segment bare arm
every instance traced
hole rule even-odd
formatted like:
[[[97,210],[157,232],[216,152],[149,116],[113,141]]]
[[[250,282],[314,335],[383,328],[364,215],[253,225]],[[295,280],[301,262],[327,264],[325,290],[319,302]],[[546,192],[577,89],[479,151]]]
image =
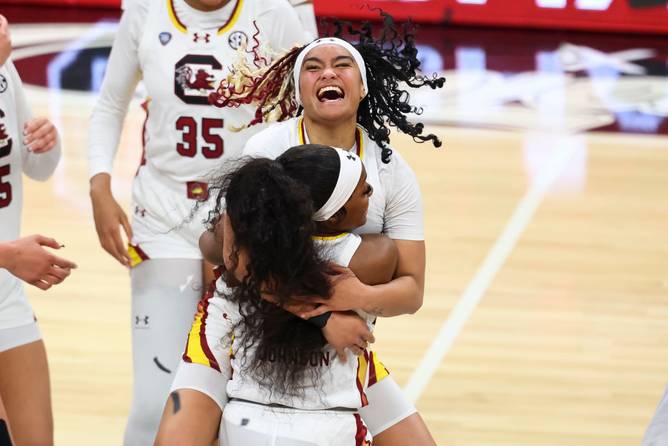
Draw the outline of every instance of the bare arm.
[[[222,412],[219,406],[207,395],[198,391],[190,389],[180,389],[174,391],[170,394],[164,409],[158,433],[154,445],[159,446],[211,446],[218,435],[219,424],[221,420]]]
[[[136,86],[141,76],[138,49],[142,26],[146,14],[144,2],[136,2],[122,16],[114,41],[98,101],[92,112],[89,129],[88,158],[90,181],[90,195],[95,223],[100,245],[122,265],[131,266],[131,259],[127,252],[127,246],[121,235],[120,227],[124,230],[128,243],[133,237],[128,217],[114,197],[111,188],[111,173],[113,169],[113,162],[118,146],[127,109]]]
[[[361,236],[362,242],[355,253],[350,262],[349,267],[362,283],[369,285],[384,284],[392,280],[398,265],[398,251],[395,242],[383,235],[377,234],[366,234]]]
[[[379,316],[387,317],[405,314],[412,314],[421,308],[423,301],[426,262],[425,257],[425,246],[424,241],[417,241],[395,240],[398,257],[397,268],[393,278],[390,282],[369,287],[360,295],[363,310]]]
[[[424,287],[425,265],[425,246],[423,241],[394,240],[398,257],[396,269],[390,282],[373,285],[368,285],[357,274],[365,275],[370,273],[362,270],[355,271],[351,260],[351,268],[337,267],[339,275],[334,278],[333,295],[328,299],[314,299],[321,305],[312,311],[300,313],[301,317],[308,319],[330,311],[344,311],[354,309],[359,309],[369,313],[384,317],[390,317],[405,314],[413,314],[422,306]]]

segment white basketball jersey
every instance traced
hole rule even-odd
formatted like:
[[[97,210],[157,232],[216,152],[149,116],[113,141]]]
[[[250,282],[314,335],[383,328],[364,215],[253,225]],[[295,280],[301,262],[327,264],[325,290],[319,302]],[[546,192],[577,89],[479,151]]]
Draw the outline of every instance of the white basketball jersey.
[[[239,49],[247,45],[250,49],[256,40],[264,46],[269,43],[275,48],[289,46],[298,42],[277,42],[270,29],[259,29],[253,18],[257,16],[263,2],[250,0],[233,0],[224,7],[230,9],[229,21],[222,23],[209,22],[210,28],[201,28],[196,24],[183,22],[176,11],[172,0],[157,0],[150,3],[147,21],[139,45],[139,59],[148,96],[147,119],[145,126],[145,154],[143,164],[176,182],[200,181],[217,168],[223,159],[239,154],[250,133],[230,131],[252,119],[251,107],[219,109],[209,105],[208,96],[216,90],[222,78],[227,75],[229,66],[240,57]],[[246,57],[252,60],[252,54],[246,52]]]
[[[7,61],[0,69],[0,223],[0,241],[14,240],[19,237],[20,217],[22,202],[22,160],[21,156],[22,144],[22,130],[16,108],[17,98],[17,88],[22,88],[13,74],[15,73],[11,61]]]
[[[353,232],[361,234],[368,233],[383,233],[392,239],[409,240],[424,240],[423,215],[421,196],[415,175],[410,167],[397,151],[392,152],[389,163],[382,162],[382,148],[368,136],[368,133],[359,125],[356,131],[356,146],[351,149],[361,157],[367,172],[367,181],[374,189],[370,198],[366,224]],[[249,139],[244,148],[243,154],[252,157],[265,157],[274,159],[292,147],[310,142],[302,118],[298,117],[271,125]]]
[[[198,380],[188,369],[206,366],[227,376],[231,375],[226,391],[228,397],[246,400],[264,404],[274,403],[301,409],[312,410],[335,408],[358,408],[367,405],[365,391],[371,378],[375,374],[371,353],[367,352],[358,357],[349,351],[345,364],[339,360],[334,349],[327,344],[321,351],[300,360],[306,363],[306,367],[319,369],[318,382],[314,383],[308,370],[302,386],[304,393],[299,398],[281,393],[281,388],[268,389],[261,386],[245,368],[245,359],[252,351],[245,352],[239,340],[241,336],[233,336],[240,319],[238,304],[230,301],[224,295],[228,289],[221,278],[216,283],[217,291],[202,300],[187,342],[182,364],[175,380],[177,388],[190,387],[200,389],[222,405],[226,395],[218,395],[222,389],[214,380],[199,382],[187,382]],[[346,233],[339,236],[316,240],[325,258],[342,265],[347,266],[361,242],[361,238],[354,234]],[[372,331],[375,317],[359,312]],[[290,360],[278,358],[266,358],[270,361]]]
[[[60,143],[49,152],[42,154],[29,153],[23,142],[23,125],[31,116],[22,88],[22,83],[11,60],[7,60],[0,68],[0,242],[10,241],[19,238],[21,221],[22,197],[22,176],[24,172],[34,179],[43,180],[49,177],[55,168],[60,156]],[[0,329],[10,328],[31,323],[35,318],[24,294],[22,282],[6,270],[0,267]]]

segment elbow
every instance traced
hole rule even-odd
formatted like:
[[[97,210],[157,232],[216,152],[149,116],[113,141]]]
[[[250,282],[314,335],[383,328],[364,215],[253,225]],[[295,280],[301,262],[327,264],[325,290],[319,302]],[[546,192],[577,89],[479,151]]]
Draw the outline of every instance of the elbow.
[[[31,173],[26,172],[27,175],[33,180],[41,182],[45,182],[46,181],[51,177],[55,170],[55,165],[53,168],[48,170],[36,172],[29,172]]]
[[[48,152],[39,154],[30,154],[24,165],[24,171],[29,178],[38,181],[43,182],[49,179],[55,171],[58,165],[61,155],[59,146],[56,146]]]
[[[419,295],[414,299],[413,300],[407,310],[407,314],[414,314],[419,310],[420,310],[423,304],[423,293],[419,293]]]

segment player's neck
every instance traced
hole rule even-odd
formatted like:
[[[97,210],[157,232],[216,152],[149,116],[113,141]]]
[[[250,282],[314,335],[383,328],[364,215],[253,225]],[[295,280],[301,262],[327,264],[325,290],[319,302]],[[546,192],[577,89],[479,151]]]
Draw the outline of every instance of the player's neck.
[[[194,9],[205,12],[209,12],[221,9],[228,3],[232,0],[220,0],[214,4],[210,4],[213,2],[205,2],[201,0],[184,0],[186,4],[187,4]]]
[[[355,116],[344,121],[336,122],[320,122],[312,120],[307,116],[304,117],[304,125],[308,137],[308,141],[313,144],[321,144],[348,150],[354,147],[355,143],[355,137],[356,121]]]
[[[339,228],[325,222],[316,222],[315,237],[326,237],[337,236],[343,233],[351,232],[355,228]]]

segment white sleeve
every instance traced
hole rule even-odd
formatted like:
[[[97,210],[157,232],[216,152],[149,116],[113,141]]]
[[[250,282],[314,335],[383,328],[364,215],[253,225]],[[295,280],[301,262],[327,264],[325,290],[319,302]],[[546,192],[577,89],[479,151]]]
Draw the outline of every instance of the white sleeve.
[[[24,124],[32,118],[32,113],[25,96],[21,79],[12,61],[6,61],[7,71],[11,78],[10,83],[15,86],[15,102],[17,121],[20,133],[20,150],[22,158],[22,168],[24,173],[31,178],[39,181],[43,181],[49,178],[54,171],[59,161],[61,154],[61,147],[60,138],[58,135],[55,147],[44,153],[36,154],[28,150],[28,146],[24,144],[23,130]]]
[[[272,147],[280,147],[280,139],[273,139],[274,134],[273,130],[277,127],[273,127],[283,124],[272,124],[266,129],[254,135],[246,141],[242,153],[243,157],[276,159],[282,152],[277,154],[272,151]]]
[[[420,241],[424,240],[423,213],[423,207],[419,187],[416,176],[410,167],[396,150],[391,154],[391,161],[387,171],[387,197],[384,221],[383,233],[392,239],[401,240],[411,240]]]
[[[259,13],[257,19],[259,29],[263,30],[262,35],[263,40],[269,43],[273,51],[281,53],[288,50],[294,46],[305,44],[311,40],[310,33],[305,30],[294,8],[285,0],[274,0],[265,11]]]
[[[231,302],[214,292],[214,293],[200,302],[188,339],[185,350],[170,391],[186,388],[196,390],[207,395],[223,409],[227,401],[226,385],[232,374],[230,356],[230,351],[232,344],[232,336],[238,313],[238,306]]]
[[[342,266],[348,267],[355,253],[359,247],[363,239],[357,234],[349,233],[351,234],[347,234],[344,240],[344,244],[338,253],[336,257],[335,262]]]
[[[308,35],[309,40],[315,40],[318,36],[318,30],[313,1],[309,0],[289,0],[290,3],[294,8],[297,13],[301,23],[305,31]]]
[[[136,86],[141,77],[140,66],[138,56],[138,49],[141,36],[141,28],[147,14],[145,2],[136,1],[130,4],[128,8],[122,15],[113,45],[101,89],[100,95],[91,115],[88,152],[89,172],[89,178],[101,172],[111,173],[113,168],[113,162],[117,149],[126,112]]]

